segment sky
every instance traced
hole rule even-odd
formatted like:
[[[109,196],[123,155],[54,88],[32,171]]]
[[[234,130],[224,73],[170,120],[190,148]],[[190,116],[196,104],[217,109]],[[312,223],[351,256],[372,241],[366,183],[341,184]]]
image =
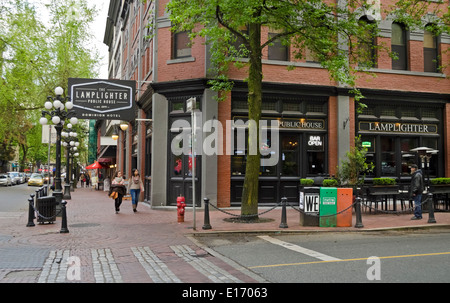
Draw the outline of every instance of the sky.
[[[88,2],[95,5],[99,11],[97,16],[91,26],[91,28],[95,36],[95,44],[100,54],[103,58],[100,64],[101,68],[100,67],[100,72],[99,79],[108,79],[108,46],[103,43],[103,40],[105,31],[106,23],[109,7],[110,0],[96,0]]]

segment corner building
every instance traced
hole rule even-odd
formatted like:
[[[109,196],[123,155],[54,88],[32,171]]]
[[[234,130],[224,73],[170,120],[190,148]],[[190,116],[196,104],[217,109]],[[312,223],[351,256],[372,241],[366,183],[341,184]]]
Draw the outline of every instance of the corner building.
[[[280,44],[275,44],[266,49],[263,55],[264,73],[262,119],[279,121],[278,164],[274,166],[260,166],[260,205],[277,204],[285,195],[291,201],[298,201],[299,178],[334,175],[339,162],[354,143],[354,137],[360,135],[369,152],[367,158],[376,165],[373,173],[365,178],[389,176],[406,183],[410,180],[408,165],[421,161],[410,149],[424,145],[439,151],[430,161],[430,177],[450,177],[450,68],[438,69],[450,63],[450,39],[448,35],[433,36],[424,28],[415,32],[409,32],[391,16],[370,16],[361,12],[361,21],[377,20],[382,35],[373,43],[385,43],[398,53],[398,60],[393,60],[386,54],[379,54],[371,71],[376,77],[361,74],[358,85],[365,97],[366,110],[358,114],[355,102],[344,88],[329,80],[328,72],[306,55],[307,60],[291,62],[292,50]],[[216,93],[208,88],[209,49],[200,38],[191,46],[186,33],[173,33],[165,8],[169,0],[140,2],[136,1],[111,0],[104,41],[110,48],[109,79],[135,80],[137,84],[137,105],[136,118],[125,132],[120,132],[116,157],[117,165],[128,177],[132,168],[139,168],[145,180],[146,191],[141,198],[156,206],[176,205],[176,198],[181,195],[185,197],[188,205],[192,205],[192,159],[190,155],[173,155],[170,145],[179,132],[171,127],[175,120],[191,121],[191,115],[187,110],[187,100],[195,96],[203,121],[217,119],[225,126],[228,121],[247,120],[247,89],[242,71],[230,69],[230,77],[235,83],[233,91],[219,104],[215,99]],[[236,206],[240,204],[245,171],[245,149],[236,145],[230,155],[225,150],[219,155],[197,155],[196,160],[196,204],[201,207],[203,197],[208,197],[211,203],[220,207]],[[262,39],[268,39],[271,33],[267,29],[262,31]],[[228,137],[224,127],[222,140],[235,140]],[[155,30],[149,39],[149,21]],[[296,69],[288,71],[287,66],[293,64]],[[272,144],[270,135],[266,144]],[[436,19],[429,15],[430,23]]]

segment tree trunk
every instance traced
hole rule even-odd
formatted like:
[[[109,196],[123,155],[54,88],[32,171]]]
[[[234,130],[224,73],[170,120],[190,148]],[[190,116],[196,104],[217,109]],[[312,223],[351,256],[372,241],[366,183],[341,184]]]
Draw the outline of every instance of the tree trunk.
[[[261,36],[261,26],[258,24],[251,24],[249,27],[249,43],[250,51],[249,58],[250,62],[248,84],[248,100],[249,120],[250,120],[248,132],[248,141],[246,169],[242,198],[241,211],[241,216],[247,216],[251,215],[250,220],[257,219],[258,209],[258,196],[260,163],[259,134],[259,123],[261,116],[262,90],[262,67]]]

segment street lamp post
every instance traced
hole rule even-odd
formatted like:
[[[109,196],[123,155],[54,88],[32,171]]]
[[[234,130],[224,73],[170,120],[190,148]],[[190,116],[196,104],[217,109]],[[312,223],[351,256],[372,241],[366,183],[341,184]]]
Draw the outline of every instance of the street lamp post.
[[[70,166],[70,191],[73,192],[75,191],[76,185],[76,181],[73,180],[77,177],[73,176],[73,175],[75,167],[74,162],[74,158],[79,156],[79,154],[76,149],[78,148],[76,147],[72,147],[69,149],[71,165]],[[73,177],[75,178],[72,178]]]
[[[40,125],[45,125],[49,122],[46,116],[50,117],[52,122],[55,126],[57,134],[56,143],[56,159],[55,182],[55,188],[53,194],[56,198],[58,206],[62,201],[63,196],[61,184],[61,134],[65,121],[69,120],[72,125],[78,124],[78,120],[75,116],[75,111],[72,112],[73,104],[68,97],[62,98],[64,91],[60,86],[55,89],[55,98],[48,96],[45,105],[46,110],[42,111],[42,116],[40,120]]]
[[[63,198],[66,199],[71,199],[71,196],[70,191],[71,193],[70,184],[71,175],[70,164],[70,150],[73,148],[76,152],[76,150],[79,145],[79,143],[77,137],[77,133],[72,131],[72,124],[68,122],[66,130],[65,128],[61,134],[63,142],[62,144],[66,147],[66,175],[64,189],[64,194]]]

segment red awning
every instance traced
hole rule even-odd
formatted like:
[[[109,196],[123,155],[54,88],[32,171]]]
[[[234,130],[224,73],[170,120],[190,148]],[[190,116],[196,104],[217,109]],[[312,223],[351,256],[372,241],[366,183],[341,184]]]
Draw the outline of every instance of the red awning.
[[[96,161],[94,161],[94,163],[86,167],[86,169],[97,169],[106,168],[103,165]]]

